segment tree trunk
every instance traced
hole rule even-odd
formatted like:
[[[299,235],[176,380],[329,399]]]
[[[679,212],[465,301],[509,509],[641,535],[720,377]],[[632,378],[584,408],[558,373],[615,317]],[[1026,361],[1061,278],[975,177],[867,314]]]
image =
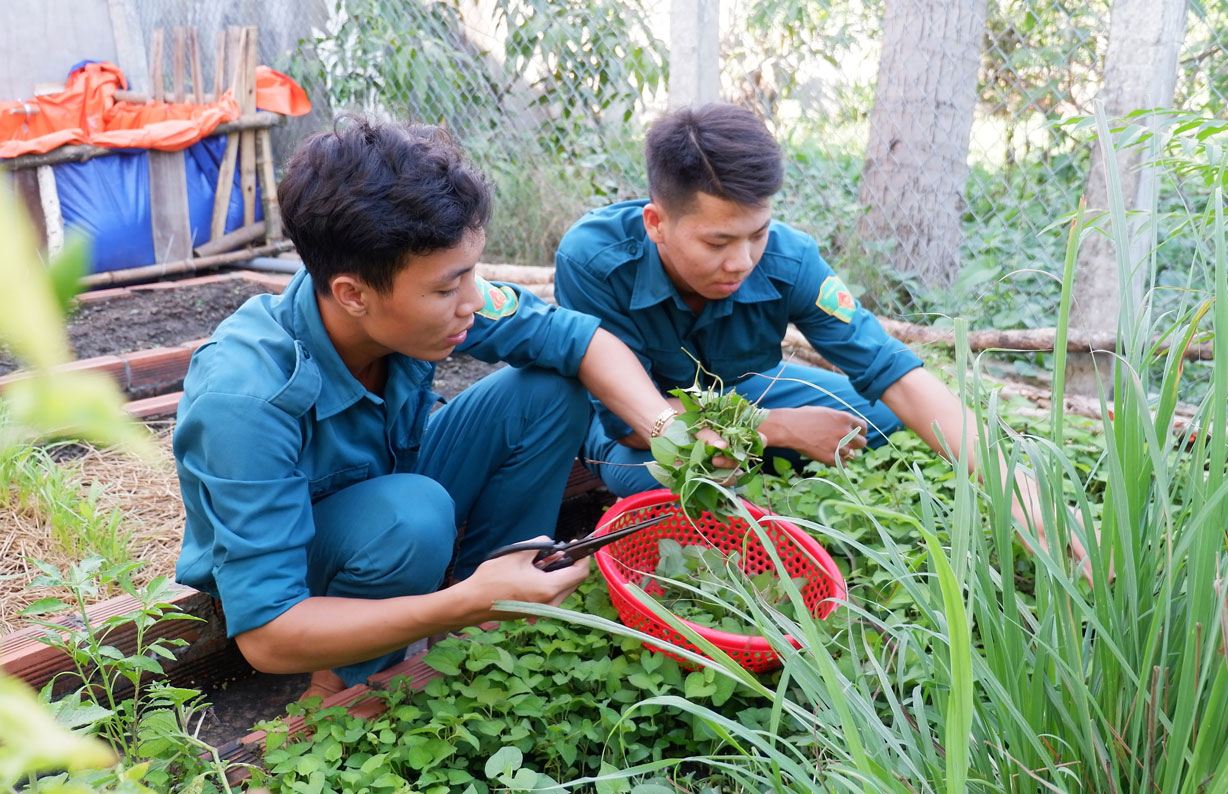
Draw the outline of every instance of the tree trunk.
[[[671,109],[687,106],[698,106],[719,100],[719,0],[672,0],[670,7],[670,57],[668,87],[668,104]]]
[[[917,273],[924,285],[935,289],[950,285],[958,271],[962,241],[962,219],[968,170],[967,159],[986,13],[986,0],[888,0],[884,17],[884,34],[867,155],[861,178],[860,201],[869,208],[858,225],[863,242],[895,241],[892,263],[897,270]]]
[[[1188,0],[1115,0],[1112,7],[1103,83],[1099,98],[1109,119],[1121,117],[1133,111],[1171,105],[1176,82],[1178,57],[1185,30]],[[1155,168],[1143,165],[1144,148],[1138,146],[1116,151],[1119,178],[1126,210],[1141,211],[1129,220],[1131,228],[1115,236],[1130,240],[1128,251],[1120,252],[1128,271],[1122,274],[1115,243],[1108,235],[1091,235],[1080,251],[1073,291],[1071,328],[1083,333],[1116,333],[1121,303],[1136,306],[1141,303],[1143,278],[1154,232],[1147,225],[1154,198]],[[1100,145],[1094,149],[1085,193],[1088,212],[1108,212],[1108,197],[1105,160]],[[1068,358],[1066,388],[1073,393],[1096,394],[1098,380],[1092,354],[1077,354]],[[1107,391],[1112,360],[1102,355],[1098,360]],[[1101,224],[1107,233],[1112,231],[1107,215]]]

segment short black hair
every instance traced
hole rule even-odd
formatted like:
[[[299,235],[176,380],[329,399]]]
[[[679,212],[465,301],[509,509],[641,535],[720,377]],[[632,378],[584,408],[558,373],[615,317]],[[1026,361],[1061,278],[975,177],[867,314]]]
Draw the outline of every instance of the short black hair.
[[[780,146],[759,117],[747,109],[732,104],[712,103],[696,108],[684,107],[669,113],[655,122],[648,131],[645,146],[650,196],[653,201],[675,211],[685,211],[699,191],[746,206],[762,206],[782,187],[783,166]]]
[[[408,258],[458,246],[467,233],[484,228],[491,213],[491,190],[483,174],[466,160],[460,148],[443,129],[427,125],[403,123],[373,123],[359,116],[342,116],[331,131],[315,134],[301,143],[290,158],[277,190],[286,235],[293,241],[319,294],[328,295],[331,278],[346,272],[355,275],[378,292],[387,293]]]

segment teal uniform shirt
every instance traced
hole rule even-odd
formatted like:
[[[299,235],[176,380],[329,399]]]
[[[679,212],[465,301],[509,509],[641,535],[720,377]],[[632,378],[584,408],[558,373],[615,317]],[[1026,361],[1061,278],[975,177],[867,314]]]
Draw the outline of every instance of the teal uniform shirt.
[[[555,296],[561,305],[591,314],[635,351],[661,391],[690,386],[696,377],[696,359],[730,388],[756,373],[766,373],[781,364],[781,343],[789,323],[794,323],[817,351],[847,375],[853,389],[873,405],[893,382],[923,363],[913,352],[885,332],[875,317],[858,304],[823,258],[813,237],[773,220],[764,254],[745,282],[729,297],[707,302],[698,316],[687,306],[663,268],[656,245],[647,237],[642,216],[645,199],[620,203],[586,213],[564,236],[556,253]],[[598,407],[599,416],[610,439],[624,438],[632,429],[605,408]]]
[[[440,398],[431,390],[435,364],[396,354],[389,355],[387,380],[382,397],[369,392],[346,368],[323,327],[310,276],[300,272],[281,295],[250,298],[195,354],[185,382],[174,439],[174,450],[186,512],[185,536],[177,569],[178,581],[222,598],[230,636],[263,625],[310,595],[307,582],[308,548],[314,536],[313,505],[349,486],[386,475],[414,472],[428,415]],[[532,365],[574,377],[598,323],[594,318],[549,305],[517,286],[478,283],[487,299],[460,350],[487,362],[506,361],[515,366]],[[515,394],[498,410],[513,411]],[[482,454],[461,448],[454,455]],[[535,484],[526,481],[518,486],[529,491]]]

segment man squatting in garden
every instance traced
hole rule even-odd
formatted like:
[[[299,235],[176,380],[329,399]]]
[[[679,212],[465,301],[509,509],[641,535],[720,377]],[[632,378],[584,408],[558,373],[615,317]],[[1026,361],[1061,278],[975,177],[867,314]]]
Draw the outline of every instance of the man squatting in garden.
[[[475,274],[491,204],[488,184],[439,128],[354,121],[306,140],[292,156],[278,190],[285,226],[305,265],[280,296],[254,297],[227,319],[193,357],[178,414],[174,450],[187,517],[177,580],[220,597],[229,634],[255,669],[276,673],[314,671],[309,694],[329,694],[399,662],[408,643],[438,633],[509,615],[491,610],[496,599],[558,604],[586,577],[588,561],[550,573],[534,568],[530,551],[482,562],[494,547],[552,533],[570,465],[590,425],[589,391],[642,438],[659,431],[673,414],[631,351],[591,316],[547,304],[519,287],[487,283]],[[455,350],[514,365],[488,376],[433,413],[435,364]],[[453,559],[458,526],[465,530]]]
[[[694,383],[697,361],[727,387],[770,410],[760,428],[771,456],[782,455],[796,463],[801,456],[829,464],[854,457],[862,447],[882,445],[891,433],[907,425],[940,454],[942,447],[935,425],[956,455],[966,431],[968,449],[975,449],[975,418],[906,346],[886,334],[875,317],[863,308],[821,256],[814,238],[772,218],[771,201],[784,182],[781,149],[762,121],[748,110],[724,103],[674,111],[652,125],[645,143],[650,199],[624,202],[587,213],[565,234],[556,253],[555,296],[560,304],[592,315],[633,349],[662,392]],[[658,486],[643,464],[652,459],[646,434],[624,422],[595,395],[596,409],[582,454],[613,492],[623,496]],[[782,361],[781,344],[788,324],[794,322],[813,347],[845,374]],[[1034,482],[1017,480],[1030,514],[1037,517]],[[1015,502],[1015,516],[1024,522],[1023,508]]]

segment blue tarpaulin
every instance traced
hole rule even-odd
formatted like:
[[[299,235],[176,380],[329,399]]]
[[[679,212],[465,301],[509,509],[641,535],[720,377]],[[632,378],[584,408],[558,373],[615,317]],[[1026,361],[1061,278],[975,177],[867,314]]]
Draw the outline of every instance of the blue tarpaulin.
[[[166,260],[165,256],[155,256],[150,206],[148,150],[120,150],[115,154],[79,163],[67,163],[54,166],[58,194],[66,230],[77,229],[93,239],[93,272],[131,268]],[[226,135],[204,139],[184,150],[187,195],[193,248],[209,240],[215,189],[221,160],[226,146]],[[242,226],[243,205],[239,182],[239,171],[236,165],[225,230],[229,232]],[[257,188],[256,221],[263,217]]]

